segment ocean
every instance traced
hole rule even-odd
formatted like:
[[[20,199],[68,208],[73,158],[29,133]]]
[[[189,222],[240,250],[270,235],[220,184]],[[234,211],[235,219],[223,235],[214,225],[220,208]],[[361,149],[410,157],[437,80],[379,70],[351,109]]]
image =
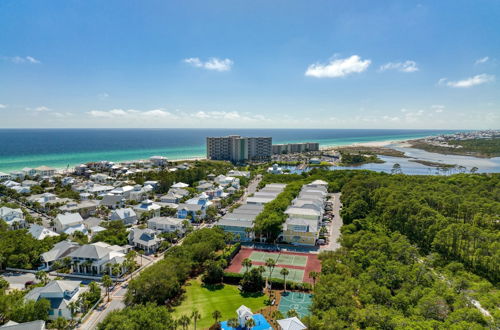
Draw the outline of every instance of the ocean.
[[[329,146],[348,145],[354,143],[411,139],[434,135],[447,134],[457,132],[448,130],[347,129],[0,129],[0,171],[10,171],[28,167],[34,167],[45,165],[60,168],[64,168],[91,161],[107,160],[115,162],[129,160],[145,159],[155,155],[165,156],[172,160],[186,159],[198,157],[205,157],[205,137],[210,136],[223,136],[235,134],[245,136],[271,136],[274,143],[311,142],[319,142],[321,146]]]

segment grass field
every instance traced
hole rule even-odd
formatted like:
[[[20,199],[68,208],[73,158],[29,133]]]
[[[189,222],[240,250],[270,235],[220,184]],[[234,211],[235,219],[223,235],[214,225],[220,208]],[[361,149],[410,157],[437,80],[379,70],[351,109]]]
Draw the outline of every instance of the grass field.
[[[268,259],[271,258],[275,260],[277,264],[289,265],[298,266],[302,267],[306,265],[307,261],[307,256],[298,255],[282,254],[266,252],[259,251],[255,251],[251,253],[250,257],[251,261],[264,262]]]
[[[283,279],[283,277],[280,273],[280,272],[282,268],[286,268],[289,270],[289,274],[287,277],[287,282],[302,282],[303,280],[304,274],[304,270],[298,269],[293,269],[285,267],[275,267],[272,274],[272,278],[281,279]],[[266,266],[266,271],[262,274],[264,278],[268,276],[269,272],[267,267]],[[244,273],[246,269],[242,268],[239,273]],[[259,266],[257,266],[252,266],[252,268],[255,268]]]
[[[247,306],[254,312],[264,307],[265,295],[255,296],[246,296],[241,295],[237,287],[232,285],[224,285],[217,289],[203,287],[199,279],[189,281],[185,287],[185,298],[181,305],[175,308],[174,317],[177,318],[184,314],[190,315],[195,307],[200,312],[201,318],[197,323],[198,330],[210,327],[214,322],[211,315],[214,310],[218,310],[222,313],[222,317],[221,321],[236,317],[236,309],[243,305]],[[193,324],[189,326],[192,328]]]

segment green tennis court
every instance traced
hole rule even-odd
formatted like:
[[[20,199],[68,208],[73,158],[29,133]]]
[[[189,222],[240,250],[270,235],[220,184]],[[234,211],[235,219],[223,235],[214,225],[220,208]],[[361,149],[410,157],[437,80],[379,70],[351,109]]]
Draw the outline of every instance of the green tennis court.
[[[303,282],[304,274],[304,270],[287,268],[289,272],[289,273],[286,278],[287,282]],[[287,267],[275,267],[272,273],[272,278],[281,279],[283,279],[283,277],[280,273],[281,269]],[[262,275],[265,279],[268,276],[269,272],[268,268],[266,266],[265,271]],[[240,273],[244,273],[246,269],[243,266],[240,271]],[[251,268],[255,268],[259,266],[255,265]]]
[[[299,319],[310,314],[309,307],[312,302],[312,295],[307,293],[299,292],[283,292],[281,296],[280,303],[278,308],[280,312],[285,316],[289,310],[294,309],[299,315]]]
[[[260,262],[264,263],[267,259],[271,258],[275,260],[276,264],[289,265],[304,267],[307,263],[307,256],[299,255],[286,254],[282,254],[271,252],[253,251],[249,258],[253,261]]]

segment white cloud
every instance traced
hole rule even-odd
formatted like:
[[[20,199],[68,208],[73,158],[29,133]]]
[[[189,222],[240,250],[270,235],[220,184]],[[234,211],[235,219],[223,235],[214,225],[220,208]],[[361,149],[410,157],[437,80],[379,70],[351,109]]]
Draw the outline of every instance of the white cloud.
[[[432,105],[431,108],[432,109],[437,113],[440,113],[444,111],[445,107],[444,105]]]
[[[33,111],[38,112],[48,112],[52,110],[45,106],[40,106],[35,108],[34,107]]]
[[[6,105],[2,104],[0,104],[0,109],[3,109],[7,107]]]
[[[113,109],[106,111],[96,110],[92,110],[86,113],[95,118],[101,118],[124,119],[132,119],[136,120],[141,119],[154,119],[165,118],[169,117],[174,119],[176,116],[167,111],[161,109],[157,109],[142,111],[131,109],[123,110],[125,109]]]
[[[109,94],[105,92],[101,93],[100,93],[96,96],[98,96],[98,98],[102,100],[108,98],[109,96]]]
[[[481,58],[475,61],[475,65],[486,63],[489,59],[489,57],[487,56],[482,58]]]
[[[372,61],[368,59],[364,60],[361,60],[360,56],[356,55],[349,56],[351,57],[340,59],[332,59],[329,63],[325,64],[318,63],[309,65],[305,73],[306,77],[307,76],[318,78],[332,78],[343,77],[353,73],[360,73],[364,71],[368,68]]]
[[[409,73],[418,71],[419,69],[416,62],[414,61],[408,60],[404,62],[389,62],[385,64],[380,67],[379,71],[393,70],[397,70],[397,71]]]
[[[466,79],[455,81],[448,81],[447,78],[441,78],[438,82],[439,85],[444,85],[449,87],[458,88],[467,88],[486,83],[495,81],[495,77],[494,75],[484,74],[480,74]]]
[[[26,63],[37,64],[41,63],[39,60],[31,56],[27,56],[23,57],[19,56],[15,56],[13,57],[0,57],[0,58],[4,60],[9,61],[16,64],[21,64]]]
[[[231,70],[232,66],[234,63],[233,61],[227,58],[225,59],[214,58],[210,58],[204,62],[195,56],[194,58],[187,58],[182,61],[194,67],[203,68],[209,70],[217,71],[222,72]]]

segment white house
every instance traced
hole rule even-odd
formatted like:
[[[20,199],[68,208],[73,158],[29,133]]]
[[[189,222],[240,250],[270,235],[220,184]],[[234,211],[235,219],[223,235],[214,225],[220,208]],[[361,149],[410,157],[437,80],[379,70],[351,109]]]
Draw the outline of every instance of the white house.
[[[137,220],[138,220],[136,212],[131,208],[121,208],[113,211],[110,217],[110,220],[118,220],[122,221],[125,225],[132,225],[137,224]]]
[[[154,253],[160,247],[161,239],[157,236],[156,231],[148,228],[147,229],[133,228],[129,233],[129,244],[130,244],[139,249],[143,250],[147,253]]]
[[[39,240],[43,240],[44,238],[49,237],[59,236],[60,235],[56,233],[49,229],[37,224],[32,224],[30,227],[28,232],[36,239]]]
[[[49,319],[54,320],[60,317],[67,319],[72,319],[71,311],[69,305],[73,302],[77,302],[81,294],[88,289],[84,287],[80,287],[81,281],[53,280],[43,287],[37,287],[26,294],[25,299],[28,300],[37,301],[41,299],[46,299],[50,301]]]
[[[66,213],[62,214],[58,214],[54,221],[54,223],[55,229],[57,233],[61,233],[63,232],[70,227],[78,226],[79,225],[83,224],[83,219],[79,213]]]
[[[32,168],[23,168],[22,171],[25,175],[26,176],[34,177],[36,174],[36,169]]]
[[[128,248],[115,245],[110,245],[103,242],[97,242],[80,246],[67,255],[72,261],[72,269],[74,273],[97,275],[106,274],[113,275],[110,268],[115,264],[120,265],[120,273],[115,275],[120,275],[124,273],[126,269],[122,266],[125,259],[125,254],[128,250]]]
[[[0,181],[9,180],[10,178],[10,174],[2,172],[0,172]]]
[[[177,231],[184,234],[183,219],[168,217],[154,217],[148,221],[148,228],[158,231],[165,232],[173,232]]]
[[[160,166],[160,167],[168,165],[168,160],[166,157],[162,156],[154,156],[150,157],[150,162],[155,166]]]
[[[36,174],[37,175],[41,177],[50,177],[55,175],[56,169],[51,167],[45,166],[42,166],[35,168]]]
[[[80,246],[76,243],[68,240],[64,240],[55,244],[52,249],[48,251],[41,254],[41,258],[44,263],[46,269],[50,269],[50,268],[56,260],[63,259],[67,257],[69,253],[70,253]]]
[[[282,168],[277,165],[279,164],[273,164],[272,166],[268,168],[267,172],[273,174],[283,174],[283,172]]]
[[[277,330],[304,330],[308,328],[296,317],[290,317],[292,318],[280,319],[282,320],[277,320],[277,322],[280,328]]]
[[[134,207],[134,210],[137,214],[139,218],[143,213],[148,212],[150,212],[151,216],[152,217],[156,217],[160,216],[160,212],[161,206],[157,204],[156,204],[152,201],[147,199],[143,201],[138,205]]]
[[[26,226],[26,222],[24,218],[24,215],[21,209],[14,209],[7,207],[1,207],[0,210],[0,219],[4,220],[6,222],[10,229],[16,229],[23,228]]]

